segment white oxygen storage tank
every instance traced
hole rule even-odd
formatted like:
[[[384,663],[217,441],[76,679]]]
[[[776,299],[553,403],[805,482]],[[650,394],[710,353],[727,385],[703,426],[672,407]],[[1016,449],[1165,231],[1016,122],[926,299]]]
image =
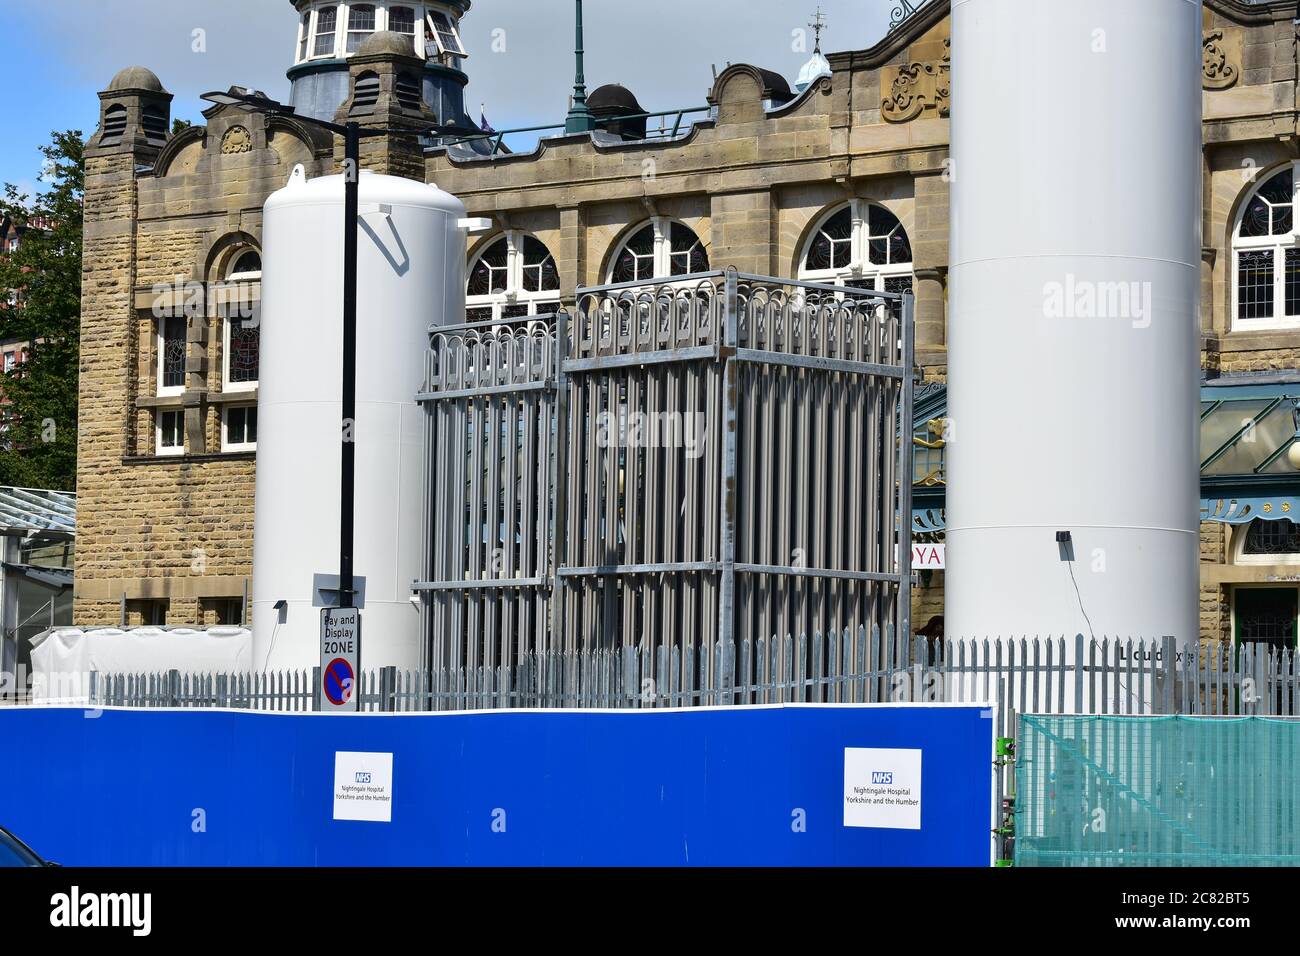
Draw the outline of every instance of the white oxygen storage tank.
[[[265,203],[253,584],[254,669],[306,669],[318,664],[320,613],[313,605],[314,574],[338,575],[341,425],[344,180],[339,174],[308,181],[299,166],[286,186]],[[411,603],[412,584],[421,574],[424,418],[415,398],[423,383],[429,326],[463,322],[465,286],[465,208],[458,199],[432,185],[362,171],[360,181],[356,412],[355,575],[365,578],[361,667],[366,670],[387,666],[418,668],[422,660],[418,608]]]
[[[1201,244],[1201,128],[1202,8],[1198,0],[953,0],[952,150],[946,609],[945,633],[952,638],[1090,634],[1190,642],[1198,639],[1198,345]],[[1057,531],[1070,532],[1070,545],[1058,545]]]

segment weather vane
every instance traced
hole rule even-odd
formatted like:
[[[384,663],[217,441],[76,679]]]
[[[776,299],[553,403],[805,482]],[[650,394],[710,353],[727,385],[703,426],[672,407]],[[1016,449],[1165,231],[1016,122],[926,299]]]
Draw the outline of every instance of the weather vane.
[[[814,30],[815,38],[815,51],[820,53],[820,41],[822,32],[825,28],[827,20],[821,11],[819,6],[812,20],[808,25]]]

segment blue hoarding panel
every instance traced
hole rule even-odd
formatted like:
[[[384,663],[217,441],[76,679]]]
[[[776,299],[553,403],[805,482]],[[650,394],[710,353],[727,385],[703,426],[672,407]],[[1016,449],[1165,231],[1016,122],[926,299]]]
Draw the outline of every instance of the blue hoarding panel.
[[[48,858],[73,865],[986,865],[990,861],[992,715],[972,706],[795,706],[606,712],[544,711],[343,716],[216,711],[82,710],[38,708],[0,708],[0,748],[8,771],[0,795],[0,822]],[[338,753],[391,754],[390,823],[336,819],[336,757]]]

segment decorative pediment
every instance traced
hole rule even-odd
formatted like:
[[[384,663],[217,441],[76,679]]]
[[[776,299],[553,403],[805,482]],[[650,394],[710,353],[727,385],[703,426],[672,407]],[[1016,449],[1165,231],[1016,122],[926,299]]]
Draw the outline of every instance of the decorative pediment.
[[[882,72],[882,115],[888,122],[906,122],[918,117],[927,109],[936,109],[939,116],[947,116],[950,108],[951,41],[946,37],[943,41],[943,53],[940,59],[929,61],[913,61],[892,72],[887,70]]]

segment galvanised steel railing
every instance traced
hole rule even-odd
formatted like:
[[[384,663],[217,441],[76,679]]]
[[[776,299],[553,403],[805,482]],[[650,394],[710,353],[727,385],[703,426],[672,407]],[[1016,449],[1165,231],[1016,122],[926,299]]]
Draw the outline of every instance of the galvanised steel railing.
[[[698,654],[706,671],[714,665],[702,649],[743,636],[910,627],[910,547],[897,516],[911,514],[911,444],[898,441],[912,431],[912,296],[749,275],[729,270],[579,289],[576,312],[432,329],[426,385],[419,398],[426,408],[426,578],[419,583],[430,665],[452,668],[511,666],[529,654],[660,647]]]
[[[630,648],[530,652],[513,664],[411,671],[388,668],[361,672],[356,693],[362,711],[428,711],[533,708],[647,708],[795,703],[985,703],[998,708],[998,732],[1011,738],[1019,714],[1300,716],[1300,654],[1293,648],[1222,642],[1177,649],[1171,641],[1073,637],[999,639],[968,642],[897,638],[892,628],[838,632],[677,646],[647,640]],[[255,673],[183,674],[176,672],[79,675],[75,694],[36,688],[33,700],[129,707],[225,707],[256,710],[317,710],[312,670]]]

